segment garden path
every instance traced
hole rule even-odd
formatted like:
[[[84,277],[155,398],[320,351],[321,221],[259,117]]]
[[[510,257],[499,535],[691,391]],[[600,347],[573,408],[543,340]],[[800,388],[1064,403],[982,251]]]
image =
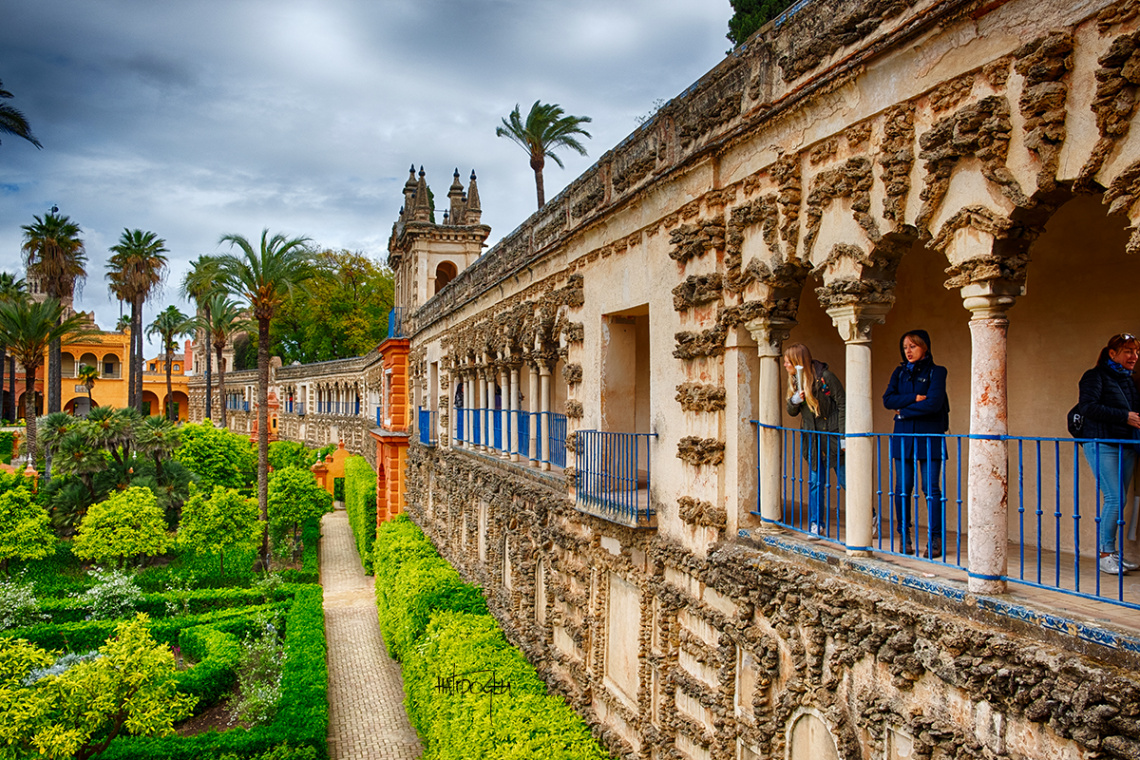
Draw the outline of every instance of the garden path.
[[[364,574],[346,512],[342,508],[323,516],[320,561],[328,652],[329,750],[331,760],[410,760],[422,756],[422,746],[408,719],[403,704],[404,695],[400,668],[387,654],[378,623],[372,577]]]

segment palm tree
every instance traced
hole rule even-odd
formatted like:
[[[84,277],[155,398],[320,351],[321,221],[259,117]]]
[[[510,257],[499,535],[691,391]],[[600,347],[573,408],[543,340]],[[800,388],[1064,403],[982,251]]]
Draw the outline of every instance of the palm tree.
[[[89,410],[94,408],[92,393],[96,381],[99,377],[99,372],[97,367],[85,365],[81,365],[76,378],[86,387],[89,400]]]
[[[121,315],[116,322],[115,331],[122,333],[131,327],[131,317],[126,315]]]
[[[0,343],[0,419],[9,419],[14,420],[16,416],[15,403],[15,359],[7,357],[7,347]],[[25,281],[8,272],[0,272],[0,303],[26,299],[26,285]],[[9,388],[6,395],[3,390],[3,385],[6,363],[10,365],[9,378]],[[11,411],[9,415],[9,403]]]
[[[59,215],[54,209],[42,218],[34,216],[35,224],[22,226],[24,241],[22,247],[28,276],[37,279],[41,282],[48,297],[69,306],[78,285],[86,276],[85,265],[87,261],[83,242],[80,238],[81,229],[65,215]],[[61,411],[61,346],[58,340],[51,343],[48,364],[47,413]]]
[[[576,135],[591,137],[580,125],[592,121],[591,117],[567,116],[560,105],[554,104],[544,104],[536,100],[523,123],[518,103],[507,119],[502,119],[502,126],[496,127],[496,136],[510,138],[529,153],[531,167],[535,175],[538,206],[540,210],[545,204],[543,173],[546,157],[550,158],[562,168],[563,162],[554,152],[555,148],[566,147],[586,156],[586,150],[577,139]]]
[[[210,356],[210,345],[216,350],[219,381],[218,388],[221,416],[221,427],[227,427],[225,371],[222,354],[225,347],[233,334],[244,328],[245,323],[244,314],[240,304],[229,299],[225,294],[216,293],[203,301],[201,305],[202,312],[197,321],[197,327],[204,331],[208,345],[206,355]],[[207,378],[207,388],[210,382]]]
[[[63,319],[64,307],[53,297],[41,302],[19,300],[12,302],[0,303],[0,341],[7,345],[10,352],[25,369],[25,414],[27,422],[27,447],[29,464],[34,462],[36,453],[35,376],[38,369],[43,365],[45,352],[50,344],[59,342],[65,337],[79,333],[83,326],[83,321],[77,314]]]
[[[211,320],[211,297],[218,292],[217,277],[217,261],[215,257],[204,255],[191,263],[191,267],[184,276],[180,289],[182,295],[195,301],[202,321],[197,327],[204,332],[206,341],[205,352],[205,381],[206,387],[205,410],[205,419],[212,419],[212,368],[209,324]],[[225,416],[224,395],[222,404],[223,428]]]
[[[195,326],[195,322],[171,305],[157,315],[155,319],[147,328],[147,337],[160,337],[162,348],[166,355],[167,417],[172,422],[177,422],[177,417],[172,396],[172,373],[173,355],[177,347],[176,339],[183,335],[192,334]]]
[[[246,300],[258,327],[258,499],[262,519],[268,522],[267,506],[268,464],[268,405],[270,324],[275,314],[294,289],[313,275],[312,253],[307,246],[309,238],[301,237],[288,239],[280,233],[270,238],[266,228],[262,233],[259,250],[255,250],[246,238],[234,234],[224,235],[219,241],[240,249],[241,255],[228,254],[219,258],[219,282],[230,292]],[[268,531],[262,537],[261,560],[264,571],[268,572]]]
[[[38,148],[42,149],[42,145],[32,134],[26,118],[21,111],[8,104],[0,103],[0,133],[18,136],[30,142]],[[12,93],[3,89],[2,82],[0,82],[0,99],[10,99],[14,97]]]
[[[131,340],[129,358],[128,405],[142,412],[143,346],[143,324],[142,309],[144,301],[156,294],[167,269],[166,241],[149,231],[124,229],[118,244],[110,248],[112,254],[107,263],[107,277],[111,284],[111,290],[117,297],[131,304]]]

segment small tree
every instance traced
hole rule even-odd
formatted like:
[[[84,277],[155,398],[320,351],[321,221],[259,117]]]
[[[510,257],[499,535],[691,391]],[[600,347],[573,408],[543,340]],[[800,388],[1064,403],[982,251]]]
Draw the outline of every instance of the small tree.
[[[199,485],[205,490],[210,490],[216,485],[231,488],[250,487],[256,476],[257,455],[248,438],[239,435],[223,428],[216,428],[210,421],[201,423],[181,425],[181,443],[173,456],[200,477]]]
[[[273,473],[268,492],[269,522],[275,544],[279,545],[288,530],[292,529],[292,544],[294,552],[298,551],[299,524],[312,517],[318,517],[332,511],[332,496],[319,485],[310,471],[297,467],[287,467]]]
[[[58,660],[54,669],[41,670],[54,660],[50,654],[22,640],[0,639],[0,745],[12,752],[4,757],[33,757],[86,760],[102,752],[125,729],[135,736],[163,736],[173,734],[173,723],[189,716],[198,698],[178,693],[173,679],[174,659],[169,647],[156,643],[150,634],[148,616],[142,615],[117,625],[115,635],[100,648],[98,658],[72,658],[74,665]],[[62,664],[66,669],[54,673]]]
[[[26,485],[22,483],[0,494],[0,567],[7,577],[9,559],[16,558],[25,560],[45,558],[51,551],[54,541],[49,515],[41,506],[35,503],[33,495]]]
[[[104,562],[116,558],[121,569],[128,558],[161,554],[169,548],[170,540],[166,532],[163,514],[152,491],[147,488],[131,487],[91,507],[82,521],[73,544],[73,553],[80,558]]]
[[[96,382],[99,378],[99,372],[97,367],[85,365],[81,365],[77,374],[77,378],[86,389],[89,401],[89,409],[94,407],[92,392]]]
[[[243,497],[235,490],[215,486],[208,499],[205,492],[195,491],[184,505],[177,540],[180,546],[202,554],[218,554],[220,574],[224,576],[224,552],[254,549],[259,545],[265,525],[259,520],[259,511],[255,500]]]

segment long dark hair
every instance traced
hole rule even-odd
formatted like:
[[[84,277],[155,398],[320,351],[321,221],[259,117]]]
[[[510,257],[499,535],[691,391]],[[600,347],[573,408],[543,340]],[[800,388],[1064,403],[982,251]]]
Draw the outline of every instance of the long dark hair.
[[[1101,351],[1098,360],[1098,365],[1106,364],[1110,358],[1109,351],[1118,351],[1122,347],[1130,343],[1140,348],[1140,340],[1130,333],[1120,333],[1111,337],[1106,345]]]

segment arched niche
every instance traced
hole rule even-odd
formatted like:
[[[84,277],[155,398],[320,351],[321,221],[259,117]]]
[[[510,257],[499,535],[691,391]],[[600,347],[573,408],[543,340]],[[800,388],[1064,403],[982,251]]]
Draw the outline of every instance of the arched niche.
[[[827,725],[817,713],[809,708],[794,717],[789,725],[786,745],[787,749],[787,760],[840,760],[834,739]]]

